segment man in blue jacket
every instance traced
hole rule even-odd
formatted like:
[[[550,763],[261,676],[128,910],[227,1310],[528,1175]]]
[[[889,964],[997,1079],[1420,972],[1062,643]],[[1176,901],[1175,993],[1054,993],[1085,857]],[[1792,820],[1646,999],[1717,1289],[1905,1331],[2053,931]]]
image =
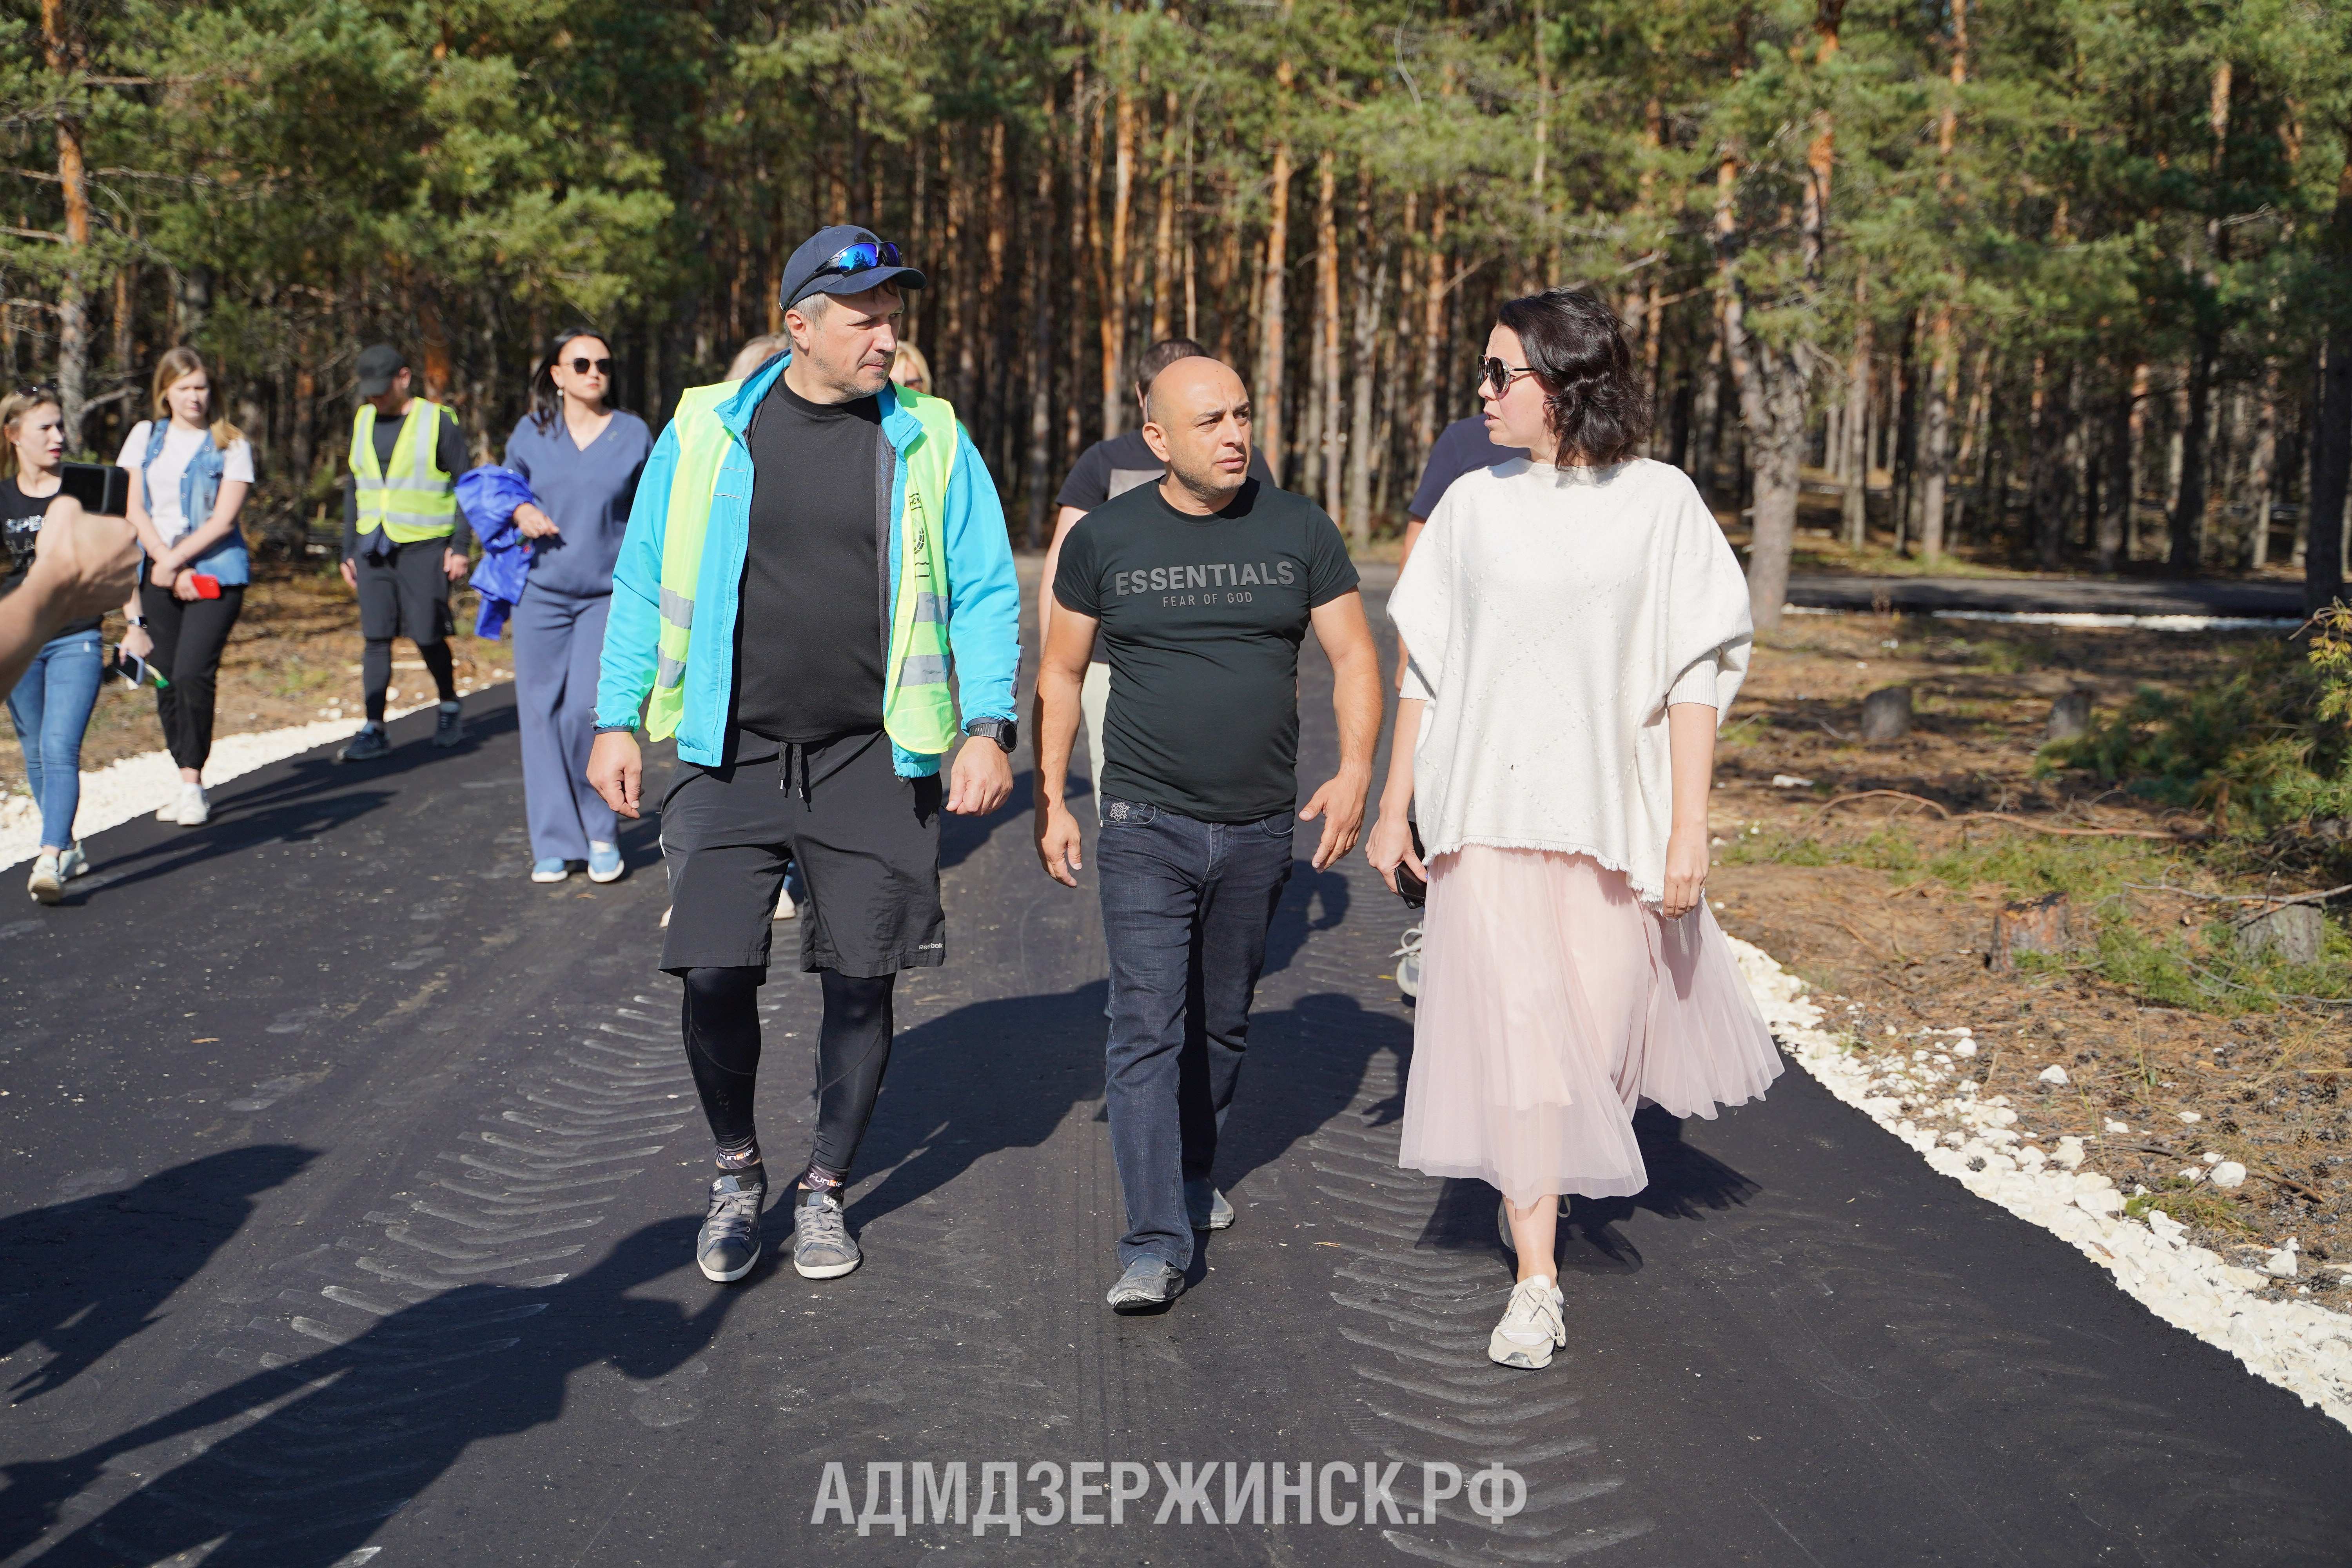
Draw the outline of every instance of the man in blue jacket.
[[[766,1180],[752,1116],[761,1042],[755,994],[767,975],[772,916],[787,861],[799,863],[814,906],[801,923],[802,964],[823,981],[814,1152],[793,1190],[794,1268],[805,1278],[835,1279],[862,1261],[843,1218],[842,1192],[889,1058],[895,974],[946,957],[939,870],[939,811],[984,815],[1010,794],[1020,597],[1001,504],[985,467],[947,404],[890,384],[902,294],[926,279],[866,229],[835,225],[800,246],[784,270],[782,302],[792,348],[743,379],[688,391],[645,467],[617,564],[603,658],[589,780],[622,816],[638,816],[642,773],[635,729],[677,739],[682,775],[658,809],[675,878],[661,967],[684,980],[682,1029],[697,1089],[719,1150],[697,1261],[714,1282],[742,1279],[757,1260]],[[946,789],[940,764],[963,736]]]

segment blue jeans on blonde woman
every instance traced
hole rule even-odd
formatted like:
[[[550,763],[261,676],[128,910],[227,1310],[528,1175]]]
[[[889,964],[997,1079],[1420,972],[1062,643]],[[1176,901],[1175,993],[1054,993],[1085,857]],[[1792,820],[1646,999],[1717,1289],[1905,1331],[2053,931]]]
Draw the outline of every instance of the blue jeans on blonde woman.
[[[41,846],[62,850],[71,846],[79,794],[79,759],[82,742],[102,680],[103,641],[100,631],[89,630],[58,637],[43,647],[8,698],[8,708],[23,752],[28,784],[41,816]]]

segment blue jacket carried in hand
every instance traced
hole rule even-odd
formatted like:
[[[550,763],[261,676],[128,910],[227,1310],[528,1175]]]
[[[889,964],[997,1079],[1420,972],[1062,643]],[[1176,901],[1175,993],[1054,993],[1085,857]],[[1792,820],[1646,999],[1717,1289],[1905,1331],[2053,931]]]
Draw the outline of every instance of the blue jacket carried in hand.
[[[484,466],[468,471],[456,480],[456,496],[484,551],[468,581],[481,596],[475,635],[498,639],[524,587],[532,556],[530,542],[514,522],[514,513],[523,504],[536,504],[536,498],[523,477],[504,467]]]

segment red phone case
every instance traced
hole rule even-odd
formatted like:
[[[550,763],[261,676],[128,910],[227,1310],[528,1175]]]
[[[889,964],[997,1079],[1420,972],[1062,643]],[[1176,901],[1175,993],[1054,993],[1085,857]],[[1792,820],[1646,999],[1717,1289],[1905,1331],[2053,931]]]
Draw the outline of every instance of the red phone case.
[[[217,576],[201,574],[190,574],[190,579],[199,599],[215,600],[221,596],[221,586]]]

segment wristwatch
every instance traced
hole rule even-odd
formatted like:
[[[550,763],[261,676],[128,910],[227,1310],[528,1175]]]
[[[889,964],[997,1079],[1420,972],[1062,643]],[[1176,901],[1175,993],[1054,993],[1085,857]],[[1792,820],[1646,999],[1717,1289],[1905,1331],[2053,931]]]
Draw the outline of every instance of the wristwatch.
[[[125,616],[126,623],[129,626],[138,628],[144,628],[148,623],[143,616]]]
[[[1017,747],[1017,723],[1014,720],[995,718],[976,718],[964,724],[963,732],[968,736],[984,736],[992,740],[1008,755]]]

